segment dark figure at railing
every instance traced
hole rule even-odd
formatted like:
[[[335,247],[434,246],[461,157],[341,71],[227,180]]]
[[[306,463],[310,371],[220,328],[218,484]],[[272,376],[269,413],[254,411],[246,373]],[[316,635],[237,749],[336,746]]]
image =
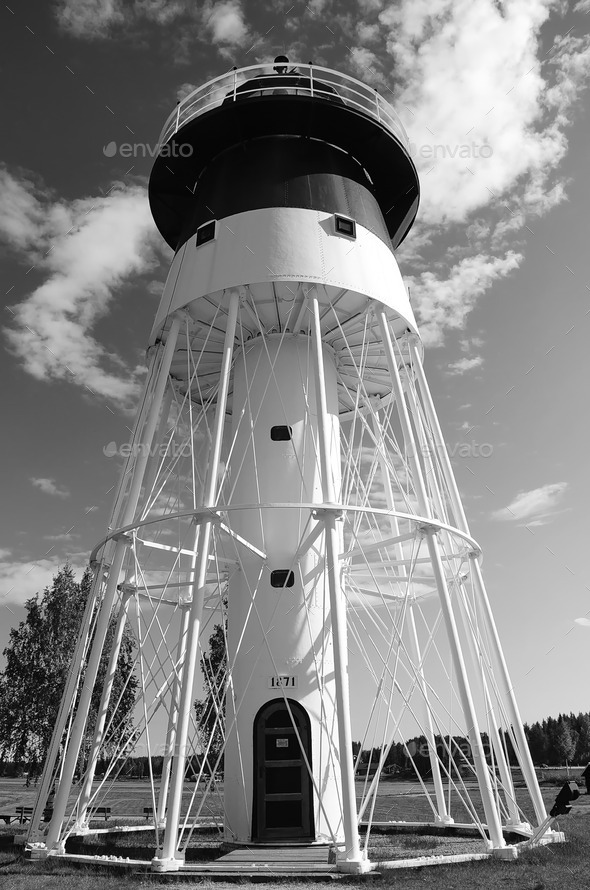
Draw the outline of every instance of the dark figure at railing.
[[[258,75],[241,84],[224,99],[224,104],[239,98],[258,98],[263,96],[294,95],[312,96],[316,98],[326,98],[334,102],[345,104],[335,89],[324,81],[313,79],[309,76],[303,76],[295,66],[288,71],[289,59],[285,55],[275,57],[273,69],[275,73],[266,73]],[[259,82],[264,79],[264,84]]]

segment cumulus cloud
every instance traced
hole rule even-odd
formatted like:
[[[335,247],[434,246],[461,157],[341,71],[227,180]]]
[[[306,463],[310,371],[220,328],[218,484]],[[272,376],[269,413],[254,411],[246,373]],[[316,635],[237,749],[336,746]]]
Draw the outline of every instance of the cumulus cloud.
[[[136,0],[132,5],[121,0],[60,0],[55,6],[55,14],[58,24],[62,30],[76,37],[86,39],[103,39],[109,37],[115,29],[127,28],[143,20],[162,26],[169,24],[187,11],[187,4],[181,0],[177,2],[168,2],[168,0]]]
[[[1,549],[0,554],[0,607],[6,607],[11,611],[11,605],[23,606],[26,601],[52,584],[53,579],[60,566],[65,560],[50,559],[45,556],[39,559],[26,560],[16,558],[9,549]],[[69,560],[75,571],[81,574],[86,566],[84,558],[79,554]]]
[[[448,328],[462,329],[473,306],[496,281],[513,272],[522,260],[515,241],[531,214],[542,215],[566,198],[568,184],[559,170],[568,148],[567,132],[590,73],[590,36],[558,35],[549,52],[541,42],[541,28],[563,9],[547,0],[517,0],[507,5],[488,0],[406,0],[377,9],[375,4],[364,4],[364,21],[359,24],[357,46],[352,48],[352,65],[369,64],[374,71],[394,72],[386,95],[401,115],[413,147],[413,154],[421,179],[418,242],[413,231],[398,253],[414,274],[412,296],[429,344],[441,343]],[[376,41],[375,24],[380,26],[381,42]],[[450,237],[455,249],[448,250]]]
[[[198,85],[193,84],[189,82],[185,82],[178,87],[176,93],[176,97],[179,102],[181,102],[194,91],[198,88]]]
[[[12,324],[4,330],[10,349],[30,374],[40,380],[67,379],[95,393],[125,403],[136,397],[143,367],[125,367],[120,357],[109,352],[93,335],[94,326],[108,312],[113,293],[131,277],[148,271],[155,265],[152,244],[155,233],[144,190],[137,186],[115,185],[105,197],[76,199],[70,202],[56,199],[26,176],[17,176],[4,169],[0,173],[0,193],[6,210],[0,217],[0,233],[24,261],[42,275],[43,280],[21,303],[11,306]]]
[[[67,498],[70,496],[70,492],[65,488],[57,485],[54,479],[41,477],[31,477],[30,482],[31,480],[32,485],[38,488],[46,494],[62,498]]]
[[[466,257],[449,269],[442,269],[438,272],[425,271],[417,275],[406,277],[411,290],[412,301],[421,319],[421,334],[425,342],[432,345],[437,345],[441,342],[445,332],[450,329],[463,329],[466,318],[478,299],[497,279],[501,279],[517,268],[522,260],[522,255],[509,250],[504,257],[496,257],[482,254]]]
[[[387,49],[395,63],[397,77],[401,82],[400,111],[411,132],[411,139],[425,156],[418,152],[418,166],[429,175],[423,194],[422,214],[432,221],[464,221],[469,213],[490,203],[491,194],[501,195],[521,179],[525,197],[535,206],[549,190],[551,175],[567,149],[564,127],[585,79],[589,48],[589,40],[563,40],[549,62],[541,63],[539,30],[549,17],[550,5],[542,1],[519,0],[501,7],[491,0],[439,0],[435,2],[390,4],[378,17],[389,30]],[[464,147],[471,151],[471,158],[462,157]],[[549,90],[551,76],[556,79]],[[441,147],[449,147],[445,156]]]
[[[532,490],[519,492],[512,502],[505,507],[492,513],[491,518],[498,521],[509,521],[536,526],[546,524],[559,510],[560,503],[568,487],[568,483],[560,482],[545,485]]]
[[[461,375],[476,368],[481,366],[483,363],[483,358],[480,356],[476,356],[471,358],[465,357],[455,362],[448,365],[446,372],[449,376]]]
[[[239,0],[220,0],[220,2],[206,4],[203,10],[203,21],[211,36],[213,43],[228,47],[235,46],[242,46],[248,38],[249,31],[245,21],[244,12]]]
[[[114,25],[123,23],[125,17],[120,0],[61,0],[55,7],[55,13],[58,23],[62,29],[77,37],[92,38],[104,37]]]

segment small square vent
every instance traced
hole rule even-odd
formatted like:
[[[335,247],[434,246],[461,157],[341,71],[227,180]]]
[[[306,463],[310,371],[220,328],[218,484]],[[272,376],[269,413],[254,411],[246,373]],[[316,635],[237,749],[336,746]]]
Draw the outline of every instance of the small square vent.
[[[336,214],[334,215],[335,224],[335,230],[337,234],[346,236],[352,239],[356,239],[356,223],[353,219]]]
[[[288,441],[292,439],[292,428],[287,425],[283,425],[279,426],[275,426],[271,427],[270,433],[270,437],[272,441]]]
[[[271,572],[271,586],[275,588],[289,588],[294,586],[295,580],[294,572],[287,569],[278,569]]]
[[[197,229],[196,238],[196,246],[199,246],[215,239],[216,231],[216,220],[212,220],[202,225]]]

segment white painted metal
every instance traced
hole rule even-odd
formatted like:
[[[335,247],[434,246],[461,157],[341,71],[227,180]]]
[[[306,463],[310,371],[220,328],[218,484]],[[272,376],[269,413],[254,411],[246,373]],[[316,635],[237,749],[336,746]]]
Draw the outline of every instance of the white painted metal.
[[[235,720],[236,731],[230,734],[225,753],[225,806],[231,817],[226,828],[227,839],[244,842],[252,839],[253,783],[253,751],[249,743],[256,714],[265,703],[284,694],[267,686],[270,677],[291,674],[297,678],[297,688],[285,690],[289,699],[298,701],[308,714],[312,725],[313,783],[322,793],[314,808],[316,839],[341,840],[339,750],[335,708],[335,686],[330,607],[325,595],[321,559],[323,523],[319,515],[296,507],[288,511],[277,509],[251,509],[239,511],[232,520],[232,531],[258,549],[238,548],[240,570],[228,584],[228,644],[230,664],[235,665],[227,705],[228,726]],[[233,410],[234,452],[241,457],[236,476],[232,476],[231,504],[325,502],[318,450],[317,400],[314,385],[314,368],[308,337],[276,334],[248,341],[239,353],[234,371]],[[339,489],[340,474],[338,412],[335,370],[331,350],[324,347],[332,488]],[[294,587],[279,589],[270,587],[270,574],[275,569],[294,571]],[[282,442],[270,441],[271,426],[290,426],[293,438]],[[305,545],[299,545],[304,528],[309,530]]]
[[[93,741],[88,754],[88,764],[78,806],[76,828],[88,827],[88,806],[92,796],[92,789],[97,763],[105,736],[105,725],[122,642],[125,631],[128,615],[129,601],[132,591],[127,584],[123,587],[111,650],[98,709]]]
[[[457,629],[436,533],[437,529],[427,525],[424,529],[436,584],[447,629],[450,646],[457,676],[458,687],[472,749],[490,837],[494,848],[501,848],[505,845],[498,813],[495,805],[480,734],[478,722],[469,684],[468,676]],[[427,516],[431,513],[406,403],[397,365],[400,357],[395,355],[385,313],[381,309],[380,314],[381,331],[398,405],[399,416],[408,453],[408,459],[413,472],[415,489],[421,513]]]
[[[315,369],[316,404],[318,428],[318,438],[324,499],[329,506],[324,508],[323,514],[326,546],[325,555],[332,620],[332,632],[334,639],[334,662],[336,686],[336,708],[338,724],[342,791],[342,805],[345,843],[344,864],[359,871],[363,869],[356,819],[356,806],[350,713],[346,624],[344,605],[341,589],[339,554],[342,548],[342,540],[336,524],[339,517],[337,493],[333,478],[335,463],[334,458],[333,433],[329,423],[326,394],[326,381],[322,345],[320,312],[317,296],[314,295],[311,301],[313,314],[312,335]]]
[[[68,719],[71,715],[82,672],[90,637],[90,630],[105,567],[101,562],[95,569],[95,574],[85,607],[71,664],[46,759],[44,765],[38,795],[34,806],[27,838],[28,843],[44,843],[44,838],[39,826],[52,788],[57,781],[56,765],[62,740]]]
[[[506,706],[509,712],[510,724],[517,740],[516,750],[519,763],[524,774],[539,825],[546,819],[546,809],[537,781],[516,698],[486,590],[477,554],[470,554],[471,569],[494,646],[494,656],[499,667],[499,677],[502,683]],[[410,337],[410,352],[424,404],[437,447],[440,451],[441,465],[452,501],[457,525],[465,533],[470,534],[469,528],[452,468],[432,398],[428,387],[416,341]]]
[[[272,297],[272,283],[290,283],[291,294],[283,284],[280,289],[281,327],[297,329],[294,324],[300,303],[293,300],[294,283],[321,284],[333,299],[344,290],[349,292],[340,302],[343,312],[364,312],[370,299],[377,300],[399,317],[399,332],[408,328],[416,332],[416,322],[395,257],[390,247],[375,234],[358,224],[356,241],[333,233],[333,214],[308,209],[283,207],[259,209],[231,215],[218,222],[216,239],[196,247],[196,234],[174,256],[150,338],[153,343],[171,311],[186,307],[193,316],[203,318],[204,307],[194,301],[206,296],[211,305],[217,304],[223,290],[249,285],[263,322],[269,317],[269,330],[277,324]],[[274,313],[267,317],[266,301]]]
[[[203,607],[212,522],[206,520],[199,528],[194,550],[198,547],[198,560],[191,573],[190,585],[192,597],[191,611],[178,707],[178,721],[175,739],[176,756],[173,762],[166,827],[161,855],[156,855],[153,866],[160,871],[177,870],[182,859],[177,857],[178,835],[186,760],[188,752],[187,745],[190,717],[193,704],[194,675],[197,663],[197,651]],[[239,299],[237,292],[233,292],[230,296],[228,315],[224,344],[218,396],[210,459],[204,496],[204,507],[212,507],[215,502],[217,487],[217,477],[222,445],[228,389],[229,385]]]
[[[53,816],[48,830],[46,845],[49,850],[56,848],[62,851],[63,845],[59,839],[83,736],[91,698],[114,602],[120,573],[129,539],[123,535],[118,538],[99,615],[94,634],[94,638],[84,676],[84,683],[64,760],[61,781],[56,795]],[[160,406],[175,348],[181,319],[175,316],[162,355],[152,402],[147,416],[145,429],[142,439],[144,447],[137,459],[127,501],[122,512],[122,523],[126,524],[132,521],[139,498],[142,480],[159,413]]]

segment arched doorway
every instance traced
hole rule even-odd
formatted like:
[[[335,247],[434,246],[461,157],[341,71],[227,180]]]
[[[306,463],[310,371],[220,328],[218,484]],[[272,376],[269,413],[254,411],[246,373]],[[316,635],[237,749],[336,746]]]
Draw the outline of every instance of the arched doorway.
[[[295,701],[288,699],[289,711],[283,698],[270,701],[260,709],[254,720],[254,782],[252,839],[258,841],[281,839],[314,839],[314,829],[312,783],[308,770],[312,762],[310,720],[304,708]]]

